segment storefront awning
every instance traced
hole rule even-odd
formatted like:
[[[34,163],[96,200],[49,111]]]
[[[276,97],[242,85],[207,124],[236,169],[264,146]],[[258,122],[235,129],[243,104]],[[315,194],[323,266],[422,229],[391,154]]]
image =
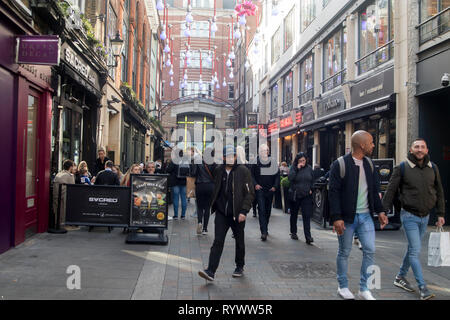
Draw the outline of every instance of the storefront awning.
[[[300,126],[301,130],[307,131],[316,130],[321,128],[331,126],[348,121],[380,113],[385,112],[391,109],[395,102],[395,94],[393,94],[388,96],[372,101],[363,105],[356,106],[349,109],[346,109],[331,115],[322,118],[308,123]]]

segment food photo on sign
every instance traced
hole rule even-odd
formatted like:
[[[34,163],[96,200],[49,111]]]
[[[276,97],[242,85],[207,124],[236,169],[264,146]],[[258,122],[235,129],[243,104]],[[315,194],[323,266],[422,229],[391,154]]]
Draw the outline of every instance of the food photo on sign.
[[[136,175],[132,175],[131,191],[132,195],[132,206],[130,222],[130,227],[148,227],[167,228],[167,176]]]

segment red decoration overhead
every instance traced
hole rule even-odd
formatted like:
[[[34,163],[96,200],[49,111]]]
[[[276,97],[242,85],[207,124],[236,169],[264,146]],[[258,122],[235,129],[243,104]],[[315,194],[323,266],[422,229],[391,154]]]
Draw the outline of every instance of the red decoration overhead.
[[[251,2],[253,1],[244,1],[243,3],[239,4],[235,7],[235,10],[238,16],[244,16],[242,15],[251,16],[255,16],[256,14],[257,7]]]

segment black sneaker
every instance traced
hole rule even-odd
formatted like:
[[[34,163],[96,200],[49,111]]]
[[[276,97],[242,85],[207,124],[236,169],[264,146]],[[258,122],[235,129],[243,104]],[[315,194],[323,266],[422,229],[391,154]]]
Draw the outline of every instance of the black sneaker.
[[[314,240],[311,236],[311,238],[306,239],[306,243],[309,245],[311,245],[314,241]]]
[[[394,286],[401,288],[408,292],[413,292],[415,291],[407,280],[406,278],[402,277],[396,276],[394,283]]]
[[[297,234],[291,234],[291,239],[296,240],[298,240],[298,238]]]
[[[214,281],[214,276],[216,275],[210,271],[206,269],[207,270],[201,270],[198,272],[199,276],[205,279],[206,280],[210,281]]]
[[[237,267],[234,272],[233,271],[232,277],[236,278],[237,277],[242,277],[243,275],[243,270],[244,272],[243,268],[239,267]]]
[[[178,220],[178,216],[173,216],[173,220]]]
[[[267,234],[262,234],[261,236],[261,240],[264,241],[268,240],[267,239]]]
[[[419,288],[420,294],[420,299],[423,300],[427,300],[431,299],[435,297],[435,295],[430,292],[426,286],[421,287],[423,288]]]
[[[181,216],[181,220],[185,220],[185,216]]]

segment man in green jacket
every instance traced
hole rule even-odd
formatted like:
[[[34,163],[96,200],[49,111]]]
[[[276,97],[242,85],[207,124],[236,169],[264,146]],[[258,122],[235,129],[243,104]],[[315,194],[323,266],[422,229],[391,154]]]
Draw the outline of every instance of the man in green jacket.
[[[235,237],[236,247],[236,268],[232,276],[240,278],[243,274],[245,251],[244,234],[245,222],[247,214],[252,206],[255,194],[250,171],[243,165],[237,164],[236,149],[232,146],[225,146],[223,155],[225,164],[217,167],[214,171],[213,175],[214,179],[214,191],[211,203],[211,212],[216,213],[215,222],[215,238],[210,252],[208,269],[199,271],[200,277],[210,281],[214,280],[215,273],[218,267],[222,253],[227,232],[231,227]]]
[[[444,194],[438,167],[430,161],[426,142],[422,139],[416,139],[412,144],[406,161],[395,167],[387,190],[383,200],[383,206],[388,211],[392,206],[395,195],[398,191],[402,207],[401,214],[401,219],[406,236],[408,240],[408,248],[402,263],[399,274],[395,278],[394,285],[403,289],[409,292],[413,292],[414,290],[406,279],[407,272],[411,266],[419,287],[421,300],[427,300],[433,298],[434,294],[430,293],[423,278],[422,269],[420,261],[421,241],[426,231],[428,223],[430,211],[435,207],[438,218],[437,226],[439,227],[445,224],[445,205]]]

